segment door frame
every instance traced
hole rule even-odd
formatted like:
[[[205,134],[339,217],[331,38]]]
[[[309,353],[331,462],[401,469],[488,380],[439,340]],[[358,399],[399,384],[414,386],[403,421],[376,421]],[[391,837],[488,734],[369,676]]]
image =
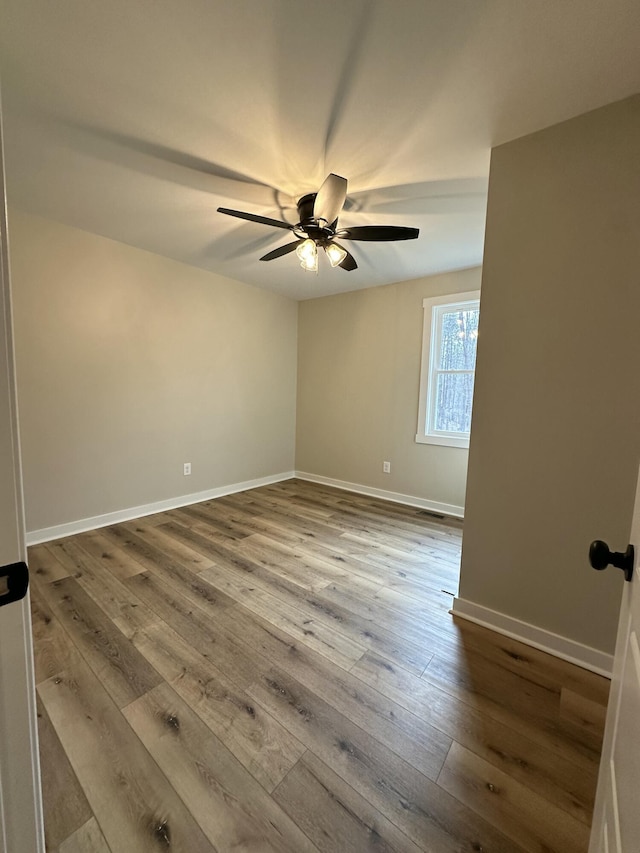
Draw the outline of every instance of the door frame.
[[[37,719],[30,598],[28,591],[26,597],[0,609],[0,853],[45,853],[45,848]],[[27,554],[19,435],[12,320],[2,107],[0,95],[0,188],[2,196],[0,211],[0,409],[2,420],[0,439],[3,460],[1,468],[0,494],[3,517],[0,521],[0,565],[26,560]]]

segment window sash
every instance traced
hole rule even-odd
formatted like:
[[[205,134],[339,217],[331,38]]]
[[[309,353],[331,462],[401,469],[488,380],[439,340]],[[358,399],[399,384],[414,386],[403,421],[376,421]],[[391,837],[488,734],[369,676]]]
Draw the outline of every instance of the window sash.
[[[429,398],[428,411],[426,420],[428,429],[426,435],[445,436],[455,438],[464,438],[469,439],[470,431],[438,429],[435,423],[437,410],[438,377],[442,375],[469,375],[473,377],[476,372],[473,370],[437,369],[432,372],[429,392]]]

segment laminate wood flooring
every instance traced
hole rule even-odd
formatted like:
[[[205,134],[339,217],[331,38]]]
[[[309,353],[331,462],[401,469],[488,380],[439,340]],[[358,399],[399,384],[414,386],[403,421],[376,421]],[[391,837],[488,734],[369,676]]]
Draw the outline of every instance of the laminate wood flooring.
[[[586,853],[609,684],[605,679],[450,615],[459,570],[462,524],[423,511],[295,479],[30,548],[31,592],[47,849],[51,853],[318,853],[523,853]]]

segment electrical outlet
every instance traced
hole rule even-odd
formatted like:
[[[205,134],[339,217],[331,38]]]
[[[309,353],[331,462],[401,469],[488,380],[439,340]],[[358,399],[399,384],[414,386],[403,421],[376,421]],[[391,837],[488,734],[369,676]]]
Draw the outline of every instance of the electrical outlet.
[[[390,473],[391,469],[391,463],[388,461],[383,461],[383,473]]]
[[[184,476],[191,475],[191,464],[190,462],[186,462],[185,464],[184,462]]]

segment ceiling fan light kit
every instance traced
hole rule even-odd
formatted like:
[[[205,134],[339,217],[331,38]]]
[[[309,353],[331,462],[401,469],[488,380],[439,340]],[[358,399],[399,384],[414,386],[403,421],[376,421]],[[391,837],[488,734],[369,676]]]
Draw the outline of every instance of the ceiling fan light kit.
[[[325,248],[325,253],[327,254],[330,263],[332,267],[339,266],[346,257],[347,253],[342,247],[331,241]]]
[[[318,270],[318,255],[316,243],[311,239],[306,239],[301,241],[295,250],[297,255],[301,262],[301,267],[305,270],[315,272]]]
[[[332,173],[325,180],[317,193],[310,193],[299,199],[297,206],[299,220],[296,225],[250,213],[219,207],[218,212],[239,218],[291,231],[297,239],[265,254],[260,260],[269,261],[295,251],[304,270],[318,272],[318,246],[323,248],[332,267],[339,267],[347,271],[357,270],[357,263],[354,257],[335,240],[336,236],[342,240],[381,241],[391,241],[417,239],[420,229],[397,226],[360,226],[338,229],[338,217],[346,200],[347,190],[347,179]]]

